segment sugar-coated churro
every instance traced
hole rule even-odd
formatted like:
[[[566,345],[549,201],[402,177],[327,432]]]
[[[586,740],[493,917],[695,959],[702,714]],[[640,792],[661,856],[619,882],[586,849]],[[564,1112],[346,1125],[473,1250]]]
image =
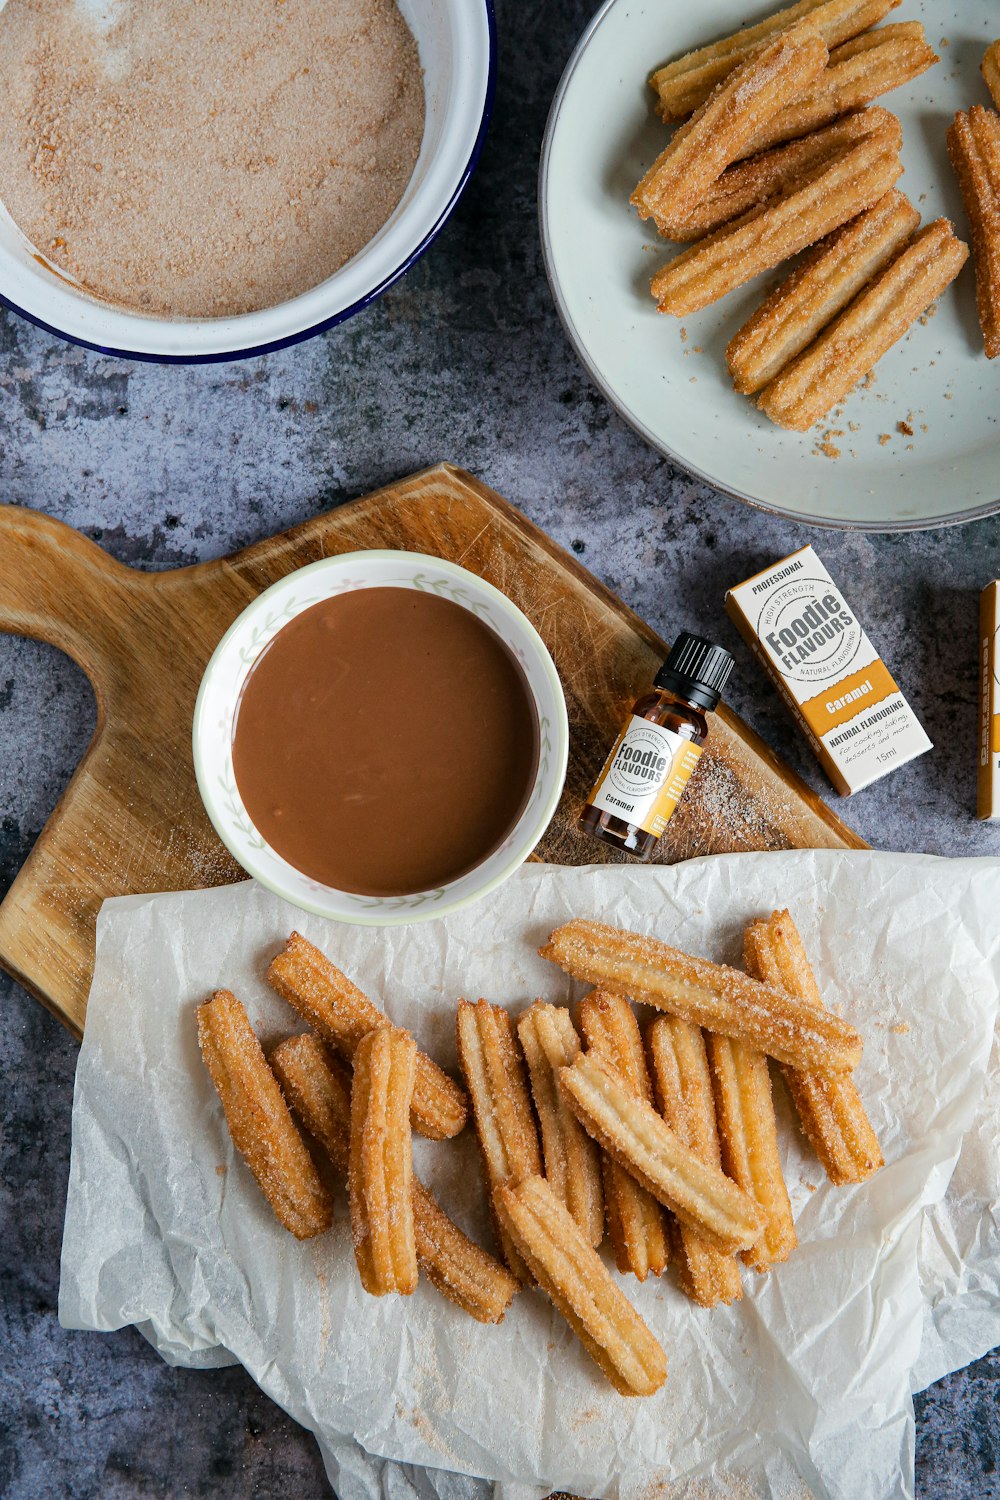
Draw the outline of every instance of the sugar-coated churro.
[[[351,1131],[348,1183],[353,1244],[361,1282],[370,1295],[413,1294],[418,1274],[412,1197],[413,1189],[410,1112],[416,1069],[416,1046],[411,1036],[397,1027],[381,1025],[363,1038],[355,1050],[351,1100]]]
[[[659,1202],[610,1155],[601,1153],[609,1232],[619,1272],[633,1272],[642,1281],[649,1273],[660,1275],[669,1260],[669,1239],[663,1210]],[[637,1097],[652,1102],[652,1091],[638,1023],[629,1002],[620,996],[595,991],[580,1004],[579,1019],[589,1052],[603,1059]]]
[[[940,60],[927,42],[923,27],[920,22],[901,22],[871,31],[855,38],[832,51],[826,69],[806,91],[761,127],[749,142],[746,154],[755,153],[797,137],[826,124],[850,110],[855,110],[917,77]]]
[[[958,112],[948,133],[949,156],[959,182],[972,234],[972,247],[976,278],[978,313],[988,359],[1000,357],[1000,114],[981,106],[975,106],[966,112]]]
[[[882,1151],[855,1084],[849,1073],[821,1073],[785,1067],[784,1073],[805,1133],[832,1182],[839,1185],[863,1181],[883,1165]],[[744,959],[749,972],[765,982],[779,986],[815,1008],[823,1009],[823,1002],[801,938],[789,912],[785,909],[749,926],[744,937]]]
[[[968,247],[956,237],[950,223],[942,218],[923,228],[820,337],[765,388],[757,404],[776,425],[798,431],[806,431],[847,395],[955,279],[968,257]],[[822,1060],[812,1064],[823,1068]]]
[[[658,69],[650,78],[651,86],[657,94],[659,111],[664,121],[681,120],[702,104],[717,84],[756,49],[787,27],[806,18],[818,29],[829,49],[833,48],[873,26],[899,4],[901,0],[800,0],[793,5],[720,41],[692,52]]]
[[[350,1062],[362,1037],[377,1026],[390,1024],[384,1013],[312,944],[298,933],[293,931],[282,951],[272,960],[267,973],[268,981],[281,997],[298,1011],[324,1042]],[[463,1129],[467,1116],[467,1103],[463,1090],[423,1053],[418,1051],[412,1117],[413,1129],[432,1139],[452,1138]]]
[[[694,242],[767,201],[800,187],[813,171],[857,142],[877,132],[898,150],[902,147],[902,129],[897,117],[875,104],[847,115],[827,126],[796,140],[732,164],[702,197],[698,204],[683,216],[660,208],[651,216],[663,237],[678,242]]]
[[[888,132],[876,131],[814,172],[800,187],[783,197],[775,198],[685,250],[659,270],[652,279],[651,290],[661,312],[682,316],[704,308],[744,283],[803,250],[871,206],[891,188],[903,170],[895,143]]]
[[[789,29],[741,62],[715,90],[686,124],[679,128],[636,187],[630,200],[644,218],[667,212],[682,218],[695,207],[729,164],[747,154],[747,145],[792,101],[801,95],[823,70],[829,58],[826,46],[819,32],[806,21]]]
[[[987,49],[981,65],[981,72],[996,107],[1000,111],[1000,39],[993,41]]]
[[[228,990],[219,990],[197,1010],[198,1032],[201,1053],[221,1101],[231,1136],[281,1224],[299,1239],[310,1238],[325,1231],[332,1223],[333,1201],[298,1130],[241,1003]]]
[[[415,1181],[413,1195],[416,1247],[420,1266],[436,1289],[480,1323],[500,1323],[519,1288],[519,1282],[503,1264],[467,1237],[441,1208],[433,1194],[419,1181]]]
[[[700,1029],[672,1016],[660,1016],[649,1028],[648,1043],[658,1105],[668,1125],[685,1145],[707,1163],[721,1170],[721,1158],[712,1088],[704,1037]],[[678,1259],[682,1288],[694,1300],[706,1308],[740,1299],[743,1294],[738,1264],[732,1255],[723,1253],[692,1226],[684,1224],[677,1227]]]
[[[707,1044],[715,1098],[723,1168],[758,1204],[766,1217],[763,1232],[753,1246],[743,1252],[744,1261],[758,1271],[766,1271],[771,1264],[785,1260],[798,1243],[790,1204],[782,1170],[767,1057],[730,1038],[709,1034]]]
[[[663,1349],[613,1280],[603,1262],[545,1180],[536,1175],[501,1187],[497,1195],[498,1211],[509,1235],[540,1285],[545,1290],[608,1379],[622,1395],[648,1396],[661,1387],[666,1377],[666,1361]]]
[[[496,1211],[496,1191],[504,1182],[542,1173],[542,1159],[524,1067],[511,1019],[504,1009],[481,999],[476,1004],[463,1000],[459,1003],[456,1026],[459,1059],[468,1088],[490,1202],[494,1212],[498,1236],[508,1265],[520,1281],[530,1285],[531,1275]]]
[[[858,1031],[840,1018],[813,1007],[782,990],[755,981],[740,971],[690,956],[655,939],[577,918],[555,930],[540,953],[577,978],[647,1003],[707,1029],[745,1041],[754,1048],[796,1066],[822,1068],[831,1071],[853,1069],[861,1059],[862,1045]]]
[[[918,227],[920,215],[903,194],[895,189],[816,248],[764,302],[731,340],[725,356],[737,390],[748,394],[762,389],[784,369],[888,262]]]
[[[349,1167],[351,1116],[351,1076],[346,1067],[310,1032],[286,1038],[270,1052],[269,1062],[288,1104],[310,1134],[323,1148],[338,1171],[346,1178]]]
[[[415,1177],[413,1181],[414,1231],[418,1263],[433,1285],[458,1307],[482,1323],[500,1323],[519,1285],[504,1265],[468,1238],[440,1207],[432,1193]],[[350,1076],[316,1037],[308,1033],[291,1037],[279,1044],[270,1055],[270,1063],[293,1110],[309,1132],[327,1152],[335,1166],[346,1176],[348,1169],[350,1138]]]
[[[580,1040],[567,1009],[537,1001],[518,1018],[517,1031],[526,1060],[540,1129],[545,1178],[593,1246],[601,1245],[604,1231],[604,1207],[600,1152],[568,1107],[556,1082],[555,1069],[571,1064],[580,1050]]]
[[[712,1243],[728,1254],[754,1245],[763,1227],[763,1215],[755,1202],[716,1167],[704,1161],[680,1140],[650,1103],[636,1097],[599,1056],[588,1052],[580,1055],[571,1067],[560,1069],[559,1082],[577,1116],[602,1147],[639,1180],[664,1206],[670,1208],[683,1222],[694,1226]]]

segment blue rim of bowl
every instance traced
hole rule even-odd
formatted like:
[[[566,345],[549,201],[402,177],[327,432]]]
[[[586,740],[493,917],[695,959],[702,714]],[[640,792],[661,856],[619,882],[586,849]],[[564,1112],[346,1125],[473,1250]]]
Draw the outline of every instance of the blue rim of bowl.
[[[150,364],[173,365],[201,365],[243,360],[276,352],[296,345],[326,332],[368,307],[414,266],[441,232],[460,200],[480,159],[491,120],[496,93],[498,45],[494,0],[483,0],[488,26],[488,61],[487,84],[481,121],[469,158],[448,202],[424,237],[398,268],[388,275],[375,287],[348,307],[308,328],[286,337],[243,349],[196,355],[155,354],[100,345],[67,333],[16,304],[0,292],[0,304],[40,329],[68,343],[106,356]]]
[[[553,301],[568,340],[590,379],[618,416],[654,450],[684,472],[721,494],[744,503],[764,513],[817,529],[875,534],[888,534],[935,530],[969,524],[995,515],[1000,509],[1000,498],[954,515],[929,521],[877,521],[873,524],[813,516],[789,510],[746,493],[722,481],[672,449],[637,417],[617,394],[591,356],[565,302],[554,263],[548,225],[546,197],[551,147],[563,102],[582,55],[618,0],[605,0],[582,33],[562,73],[547,117],[541,150],[537,184],[538,223],[544,269]]]

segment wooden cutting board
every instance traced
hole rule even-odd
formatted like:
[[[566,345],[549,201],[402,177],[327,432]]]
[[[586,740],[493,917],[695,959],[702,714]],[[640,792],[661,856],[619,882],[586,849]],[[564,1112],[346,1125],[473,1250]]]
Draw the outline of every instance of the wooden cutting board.
[[[24,508],[0,507],[0,629],[41,639],[64,649],[87,672],[97,699],[97,727],[92,744],[0,908],[0,963],[78,1035],[82,1034],[92,972],[96,915],[104,898],[123,894],[204,887],[241,879],[243,873],[220,844],[201,806],[194,777],[190,738],[194,700],[206,662],[228,625],[258,592],[292,570],[328,555],[366,548],[403,548],[449,559],[483,576],[513,599],[535,624],[553,656],[566,693],[572,746],[565,794],[537,855],[571,865],[615,858],[613,851],[577,832],[576,815],[630,703],[647,688],[666,651],[665,644],[621,602],[502,498],[456,467],[439,465],[224,559],[163,573],[132,571],[64,524]],[[737,717],[723,708],[713,719],[710,746],[657,854],[664,863],[717,851],[865,846]]]

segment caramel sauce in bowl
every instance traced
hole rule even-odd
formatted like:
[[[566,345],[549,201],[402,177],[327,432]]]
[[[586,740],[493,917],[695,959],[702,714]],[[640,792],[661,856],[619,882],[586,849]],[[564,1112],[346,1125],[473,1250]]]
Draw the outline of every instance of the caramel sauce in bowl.
[[[525,615],[493,585],[452,563],[413,552],[369,551],[328,558],[290,574],[256,598],[227,631],[206,668],[194,715],[193,748],[199,791],[220,839],[248,873],[291,903],[320,915],[357,924],[396,925],[447,914],[485,895],[525,862],[549,824],[563,787],[568,753],[568,724],[562,686],[545,645]]]

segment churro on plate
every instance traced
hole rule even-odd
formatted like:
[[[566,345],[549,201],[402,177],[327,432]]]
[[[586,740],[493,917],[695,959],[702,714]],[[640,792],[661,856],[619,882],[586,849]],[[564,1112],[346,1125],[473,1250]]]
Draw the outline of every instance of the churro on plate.
[[[570,1067],[560,1070],[559,1082],[579,1119],[600,1145],[685,1223],[693,1226],[719,1249],[729,1254],[754,1245],[763,1227],[763,1215],[755,1202],[716,1167],[706,1162],[682,1142],[650,1104],[636,1097],[613,1070],[595,1054],[583,1053]]]
[[[912,21],[893,24],[861,35],[832,51],[826,69],[806,91],[763,125],[748,142],[747,155],[799,137],[913,80],[940,60],[929,45],[921,23]]]
[[[993,100],[995,107],[1000,111],[1000,38],[991,43],[984,56],[981,66],[982,75]]]
[[[649,1028],[648,1043],[658,1105],[666,1122],[683,1143],[706,1162],[721,1170],[722,1164],[713,1093],[704,1036],[699,1028],[675,1017],[661,1015]],[[676,1224],[677,1259],[681,1284],[687,1295],[705,1308],[741,1299],[742,1289],[739,1268],[734,1256],[721,1251],[690,1224]]]
[[[825,1073],[785,1067],[784,1073],[805,1133],[833,1184],[841,1185],[863,1181],[883,1165],[882,1151],[855,1084],[849,1073]],[[823,1008],[822,998],[800,935],[788,911],[774,912],[769,919],[752,923],[744,934],[744,958],[748,971],[764,982],[780,987],[817,1009]]]
[[[533,1277],[496,1211],[496,1190],[505,1182],[543,1173],[542,1157],[523,1063],[511,1019],[504,1009],[481,999],[476,1004],[463,1000],[459,1003],[456,1026],[459,1059],[468,1088],[490,1202],[494,1212],[498,1235],[508,1266],[519,1280],[529,1285]]]
[[[371,1295],[412,1294],[416,1287],[418,1273],[412,1197],[413,1185],[410,1113],[416,1067],[416,1046],[411,1035],[395,1027],[382,1025],[365,1036],[355,1050],[351,1100],[351,1128],[348,1181],[353,1245],[362,1284]]]
[[[602,1152],[603,1173],[608,1226],[618,1270],[635,1274],[642,1281],[649,1274],[660,1275],[668,1262],[670,1247],[664,1213],[659,1201],[611,1156]],[[652,1091],[638,1023],[629,1001],[621,996],[597,991],[585,998],[579,1008],[580,1025],[590,1054],[603,1060],[634,1095],[651,1103]]]
[[[664,206],[651,214],[662,237],[678,242],[693,242],[768,201],[796,189],[815,170],[851,146],[878,131],[884,140],[893,140],[898,151],[902,145],[902,129],[897,117],[877,104],[852,113],[803,137],[737,162],[731,165],[692,208],[682,216]]]
[[[438,1291],[482,1324],[500,1322],[518,1289],[518,1282],[502,1264],[466,1236],[440,1207],[432,1193],[414,1176],[413,1183],[414,1235],[419,1266]],[[351,1085],[349,1073],[314,1036],[308,1033],[291,1037],[279,1044],[270,1055],[270,1064],[292,1109],[313,1138],[324,1148],[334,1165],[346,1177],[348,1170],[350,1141]]]
[[[604,1206],[600,1152],[565,1102],[556,1082],[556,1069],[571,1064],[582,1048],[568,1009],[537,1001],[518,1018],[517,1030],[528,1068],[531,1090],[540,1127],[545,1179],[594,1247],[600,1246],[604,1232]]]
[[[625,1396],[649,1396],[661,1387],[666,1377],[666,1360],[663,1349],[618,1287],[600,1257],[543,1177],[533,1175],[500,1187],[496,1203],[506,1231],[541,1288],[545,1290],[615,1389]]]
[[[574,977],[639,1000],[710,1030],[732,1037],[791,1065],[836,1071],[853,1069],[861,1059],[862,1045],[858,1032],[844,1020],[729,967],[687,955],[658,940],[578,918],[556,929],[540,952]]]
[[[650,288],[661,312],[682,316],[704,308],[756,276],[811,245],[875,203],[892,188],[902,171],[896,135],[889,129],[875,131],[814,171],[799,187],[758,207],[677,255],[654,275]]]
[[[976,278],[978,313],[988,359],[1000,357],[1000,114],[981,106],[975,106],[966,112],[958,112],[948,133],[949,156],[958,179],[971,229],[972,247]]]
[[[324,1042],[350,1063],[362,1038],[375,1027],[390,1024],[384,1013],[307,939],[293,931],[282,951],[273,958],[266,975],[270,984],[285,1001],[292,1005]],[[412,1112],[413,1129],[432,1139],[450,1138],[459,1133],[467,1120],[467,1101],[461,1088],[421,1051],[417,1053]]]
[[[950,222],[941,218],[918,232],[888,266],[866,287],[826,331],[765,388],[757,404],[776,425],[805,432],[853,389],[958,275],[968,256],[968,247],[956,237]]]
[[[758,48],[795,23],[806,20],[818,30],[828,48],[833,48],[875,25],[899,4],[901,0],[799,0],[799,2],[719,41],[691,52],[656,70],[649,82],[657,95],[659,112],[666,122],[683,119],[704,103],[714,88]]]
[[[221,1101],[231,1136],[281,1224],[299,1239],[308,1239],[325,1231],[332,1223],[333,1203],[329,1192],[321,1179],[307,1147],[292,1118],[284,1098],[240,1001],[228,990],[218,990],[197,1012],[199,1045],[204,1060]]]
[[[895,189],[823,242],[778,286],[731,340],[725,355],[736,390],[749,395],[763,388],[798,356],[908,240],[919,224],[919,214],[902,193]]]
[[[681,218],[694,209],[727,166],[748,153],[747,146],[823,71],[829,56],[821,34],[806,21],[779,35],[745,60],[720,84],[686,124],[680,127],[637,186],[630,200],[644,218],[668,212]]]
[[[714,1091],[723,1168],[757,1203],[764,1213],[764,1229],[759,1239],[741,1255],[745,1262],[758,1271],[766,1271],[771,1264],[785,1260],[798,1243],[790,1202],[783,1176],[767,1057],[730,1038],[709,1034],[707,1044]]]

